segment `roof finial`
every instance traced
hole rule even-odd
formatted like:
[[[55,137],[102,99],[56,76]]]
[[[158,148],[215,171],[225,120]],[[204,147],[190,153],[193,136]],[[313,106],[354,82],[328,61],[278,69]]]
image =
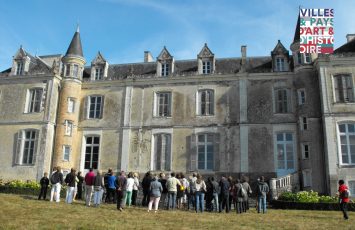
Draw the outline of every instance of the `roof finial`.
[[[77,27],[76,32],[80,33],[78,32],[80,32],[79,26],[79,23],[77,21]]]

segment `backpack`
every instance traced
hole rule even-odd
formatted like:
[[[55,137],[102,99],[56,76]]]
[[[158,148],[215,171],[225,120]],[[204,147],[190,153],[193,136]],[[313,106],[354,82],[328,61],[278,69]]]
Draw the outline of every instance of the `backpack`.
[[[241,187],[239,191],[239,197],[244,197],[242,198],[247,197],[247,193],[243,186],[242,185],[241,183],[240,187]]]
[[[53,173],[50,179],[51,183],[51,184],[55,184],[58,183],[58,172],[54,172],[56,173]]]

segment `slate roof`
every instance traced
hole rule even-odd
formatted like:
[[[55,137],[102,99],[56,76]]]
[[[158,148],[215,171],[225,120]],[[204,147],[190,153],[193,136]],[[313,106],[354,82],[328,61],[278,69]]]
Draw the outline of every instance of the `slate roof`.
[[[355,53],[355,39],[352,40],[341,46],[335,50],[334,49],[334,54],[347,53]]]
[[[80,36],[79,30],[77,30],[74,35],[68,48],[65,56],[77,56],[84,57],[83,54],[81,41]]]
[[[296,26],[295,31],[293,42],[294,43],[300,41],[300,15],[298,15],[298,18]]]

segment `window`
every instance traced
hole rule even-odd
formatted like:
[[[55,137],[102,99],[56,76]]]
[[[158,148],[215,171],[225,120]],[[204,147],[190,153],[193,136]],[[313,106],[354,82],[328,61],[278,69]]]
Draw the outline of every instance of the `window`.
[[[294,169],[295,165],[294,158],[293,135],[292,133],[291,133],[278,133],[277,136],[277,168],[280,170],[287,170]]]
[[[66,76],[70,76],[70,66],[68,63],[66,66]]]
[[[67,103],[68,101],[68,105],[67,112],[69,113],[73,113],[75,108],[75,99],[73,98],[68,98]]]
[[[103,69],[101,68],[96,68],[95,71],[95,80],[102,80],[103,78]]]
[[[307,117],[303,117],[299,118],[301,119],[301,130],[307,130],[308,128]]]
[[[309,53],[305,53],[304,56],[304,62],[307,63],[311,63],[311,55]]]
[[[156,94],[156,116],[163,117],[170,117],[171,115],[171,93],[169,92],[161,92]]]
[[[339,135],[340,143],[341,163],[344,164],[355,164],[355,124],[348,123],[346,124],[339,124]]]
[[[214,113],[214,94],[213,90],[200,90],[198,93],[198,109],[197,114],[200,115],[213,115]]]
[[[349,181],[348,184],[349,189],[351,197],[354,197],[355,195],[355,181]]]
[[[70,157],[71,147],[66,145],[64,145],[63,148],[63,160],[66,161],[70,161]]]
[[[36,130],[21,130],[21,131],[17,133],[17,139],[16,152],[15,163],[19,165],[31,165],[35,164],[36,152],[37,143],[38,135],[38,131]]]
[[[17,63],[16,70],[16,75],[22,75],[23,74],[24,64],[23,66],[23,61],[17,61],[16,65]]]
[[[73,77],[77,78],[78,76],[79,66],[77,65],[73,65]]]
[[[302,64],[302,57],[300,52],[297,52],[297,58],[298,64]]]
[[[286,70],[285,65],[285,59],[283,58],[276,58],[276,71],[284,71]]]
[[[211,61],[203,61],[202,64],[202,73],[205,74],[210,74],[211,72]]]
[[[312,170],[307,169],[302,171],[303,177],[303,187],[310,187],[312,186],[311,171]]]
[[[213,170],[214,160],[214,134],[201,134],[199,135],[198,136],[198,169],[201,170]]]
[[[169,63],[162,63],[161,65],[162,67],[161,72],[162,76],[168,76],[169,74]]]
[[[289,89],[277,89],[274,91],[275,97],[275,112],[278,113],[287,113],[291,112],[290,105]]]
[[[305,159],[309,159],[309,153],[310,155],[309,150],[309,144],[304,144],[303,142],[302,147],[302,158]]]
[[[42,112],[41,111],[41,105],[42,101],[43,89],[30,89],[28,94],[27,107],[25,112],[28,113]]]
[[[171,169],[171,135],[169,134],[157,134],[155,135],[154,136],[154,142],[155,149],[153,170],[170,171]]]
[[[299,89],[298,92],[298,105],[304,105],[306,100],[306,96],[305,89]]]
[[[68,120],[65,120],[65,135],[68,136],[72,136],[73,122]]]
[[[345,75],[340,75],[334,76],[334,81],[335,101],[338,102],[343,103],[346,102],[353,102],[355,101],[354,98],[353,80],[351,75],[343,74]]]
[[[103,96],[90,96],[88,97],[89,105],[89,114],[88,118],[91,119],[98,119],[102,118],[103,104]]]
[[[99,150],[100,144],[100,137],[98,136],[87,136],[86,139],[85,158],[84,168],[87,169],[93,168],[94,169],[98,169]]]

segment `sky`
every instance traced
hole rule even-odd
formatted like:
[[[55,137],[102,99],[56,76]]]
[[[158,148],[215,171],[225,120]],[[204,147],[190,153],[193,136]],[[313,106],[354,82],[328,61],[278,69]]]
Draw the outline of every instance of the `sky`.
[[[331,8],[335,9],[334,22],[335,49],[346,42],[346,34],[355,33],[355,0],[299,0],[199,0],[48,0],[3,0],[0,5],[0,71],[11,67],[12,58],[21,45],[28,52],[33,55],[65,54],[74,33],[79,23],[84,56],[89,66],[99,50],[109,63],[114,64],[143,62],[144,51],[150,51],[155,59],[165,45],[175,60],[188,59],[195,59],[206,42],[216,58],[239,57],[241,45],[247,45],[247,56],[269,56],[279,39],[288,50],[292,42],[296,25],[299,7],[306,8]]]

